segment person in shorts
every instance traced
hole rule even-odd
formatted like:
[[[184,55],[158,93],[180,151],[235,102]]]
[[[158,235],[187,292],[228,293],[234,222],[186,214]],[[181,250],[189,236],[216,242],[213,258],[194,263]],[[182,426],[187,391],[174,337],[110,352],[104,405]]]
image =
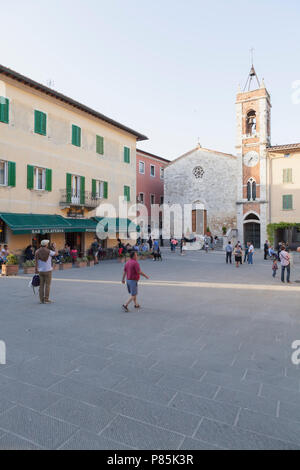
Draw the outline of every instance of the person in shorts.
[[[243,254],[241,246],[237,243],[236,245],[233,253],[235,257],[236,267],[238,268],[241,263],[242,265],[242,258]]]
[[[128,306],[133,300],[135,308],[140,308],[140,306],[137,302],[138,286],[138,282],[141,275],[148,279],[150,278],[146,274],[141,271],[139,263],[137,261],[137,252],[133,250],[130,254],[130,259],[126,263],[124,267],[122,282],[124,285],[126,278],[127,287],[130,297],[126,304],[122,305],[124,311],[128,312]]]

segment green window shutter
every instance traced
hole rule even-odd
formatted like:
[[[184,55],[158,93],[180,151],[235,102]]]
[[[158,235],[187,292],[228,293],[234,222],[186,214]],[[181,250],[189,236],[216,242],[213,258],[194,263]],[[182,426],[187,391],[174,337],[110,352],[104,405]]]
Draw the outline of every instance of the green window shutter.
[[[124,196],[126,201],[130,201],[130,187],[128,186],[124,186]]]
[[[81,128],[75,125],[72,125],[72,144],[78,147],[82,146],[81,145]]]
[[[47,129],[47,117],[46,113],[41,113],[41,133],[42,135],[46,135]]]
[[[8,186],[16,187],[16,163],[14,162],[10,162],[9,160],[8,165]]]
[[[52,191],[52,169],[46,169],[46,191]]]
[[[0,96],[0,122],[7,123],[9,123],[9,102],[8,98],[7,98]]]
[[[72,187],[72,175],[68,173],[66,175],[66,201],[67,203],[71,203]]]
[[[85,204],[85,177],[82,176],[80,179],[80,204]]]
[[[104,181],[103,184],[103,198],[107,199],[108,197],[108,182]]]
[[[96,152],[99,154],[103,155],[104,153],[104,140],[102,136],[97,135],[96,138]]]
[[[92,179],[92,197],[95,198],[96,196],[96,180],[94,179]]]
[[[128,147],[124,147],[124,162],[126,163],[130,163],[130,149]]]
[[[284,195],[282,196],[283,204],[283,209],[288,210],[292,209],[293,207],[293,196],[291,195]]]
[[[34,167],[31,165],[27,165],[27,188],[29,189],[33,189],[34,183]]]
[[[291,183],[292,181],[292,169],[290,168],[286,168],[288,169],[283,169],[283,183]]]
[[[42,135],[46,135],[46,122],[47,118],[46,114],[40,111],[35,110],[34,114],[35,118],[34,132],[39,134]]]

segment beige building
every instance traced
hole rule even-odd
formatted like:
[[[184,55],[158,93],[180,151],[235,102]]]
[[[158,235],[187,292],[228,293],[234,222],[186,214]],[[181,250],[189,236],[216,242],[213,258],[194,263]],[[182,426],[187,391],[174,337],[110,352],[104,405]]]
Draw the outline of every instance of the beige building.
[[[96,208],[103,203],[111,203],[118,209],[119,196],[123,196],[129,201],[135,202],[136,188],[136,141],[147,140],[145,136],[47,87],[0,65],[0,244],[7,243],[11,251],[18,252],[30,244],[38,245],[41,238],[47,237],[58,243],[58,248],[62,248],[66,240],[84,254],[94,237],[97,223]],[[115,244],[115,240],[107,240],[108,246]],[[125,226],[127,222],[123,220],[119,222]]]
[[[267,149],[268,153],[269,181],[269,219],[274,228],[274,238],[275,246],[280,240],[287,241],[292,249],[300,245],[300,143],[292,144],[271,146]],[[298,226],[292,225],[297,223]]]

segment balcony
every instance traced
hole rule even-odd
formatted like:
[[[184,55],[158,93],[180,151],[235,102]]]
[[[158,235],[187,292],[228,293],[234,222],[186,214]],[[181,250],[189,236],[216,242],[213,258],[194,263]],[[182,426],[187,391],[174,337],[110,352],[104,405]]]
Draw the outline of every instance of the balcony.
[[[60,191],[61,195],[59,205],[65,208],[68,207],[81,207],[90,210],[94,209],[99,206],[101,199],[99,197],[92,195],[92,193],[88,191],[78,192],[71,190],[62,189]]]

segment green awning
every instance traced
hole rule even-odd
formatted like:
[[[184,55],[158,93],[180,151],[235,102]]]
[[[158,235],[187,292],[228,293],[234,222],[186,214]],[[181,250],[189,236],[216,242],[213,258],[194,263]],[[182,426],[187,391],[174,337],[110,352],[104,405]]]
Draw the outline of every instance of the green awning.
[[[4,213],[0,213],[0,218],[10,227],[14,234],[27,234],[25,233],[39,234],[54,233],[65,232],[67,228],[70,228],[71,226],[65,218],[59,215],[37,214]]]
[[[133,232],[139,231],[139,229],[137,225],[133,223],[130,219],[126,218],[117,218],[93,217],[97,223],[103,221],[104,231],[104,232],[108,232],[110,233],[114,232],[121,233],[127,233],[128,231]],[[130,224],[130,228],[129,230],[129,226]]]
[[[96,232],[97,223],[98,222],[92,219],[68,218],[64,219],[70,224],[70,228],[66,228],[64,232]]]

